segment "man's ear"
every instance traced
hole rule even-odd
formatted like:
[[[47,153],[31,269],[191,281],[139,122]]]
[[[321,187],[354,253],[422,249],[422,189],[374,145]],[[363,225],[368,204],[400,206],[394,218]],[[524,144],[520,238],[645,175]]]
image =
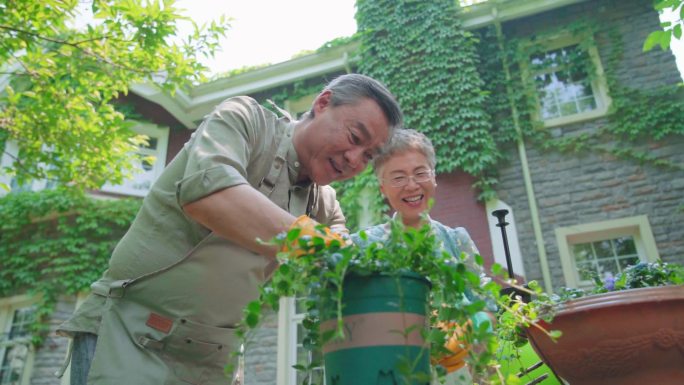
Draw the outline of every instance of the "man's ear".
[[[314,108],[314,113],[316,114],[324,109],[330,105],[331,101],[332,91],[330,90],[325,90],[318,95],[314,101],[313,110]]]

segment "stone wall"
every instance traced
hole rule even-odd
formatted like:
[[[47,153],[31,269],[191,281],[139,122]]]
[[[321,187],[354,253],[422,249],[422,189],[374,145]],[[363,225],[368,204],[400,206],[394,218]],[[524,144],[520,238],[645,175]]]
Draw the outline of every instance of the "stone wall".
[[[33,365],[30,382],[31,385],[61,385],[61,380],[55,374],[61,367],[66,356],[69,341],[67,338],[56,336],[55,331],[58,325],[62,323],[68,317],[72,314],[75,303],[75,298],[63,298],[57,305],[49,324],[49,333],[42,346],[35,351]]]
[[[679,224],[684,218],[684,172],[667,170],[603,155],[587,153],[565,155],[543,152],[527,143],[526,149],[553,286],[557,287],[565,284],[554,229],[562,227],[647,214],[662,260],[684,263],[684,229]],[[659,29],[659,20],[649,1],[590,1],[506,24],[506,34],[521,36],[584,18],[598,17],[605,29],[612,29],[622,40],[624,51],[617,68],[605,68],[611,49],[610,40],[604,36],[598,36],[598,49],[606,72],[612,71],[622,85],[642,89],[679,83],[681,79],[672,54],[656,49],[647,53],[642,53],[642,45],[649,32]],[[519,240],[524,259],[527,278],[542,281],[542,275],[519,158],[516,149],[511,148],[506,151],[511,162],[502,168],[499,190],[499,197],[513,207],[516,216]],[[645,143],[639,148],[678,165],[684,165],[684,138],[672,137],[662,141]],[[582,133],[599,129],[609,118],[601,119],[549,129],[555,137]]]

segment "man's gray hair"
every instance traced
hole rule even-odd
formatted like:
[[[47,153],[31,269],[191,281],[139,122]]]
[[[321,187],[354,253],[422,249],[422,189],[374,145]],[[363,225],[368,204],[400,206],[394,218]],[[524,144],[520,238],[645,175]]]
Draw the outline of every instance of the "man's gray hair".
[[[399,105],[392,93],[380,82],[370,77],[359,74],[346,74],[333,79],[322,91],[331,90],[331,105],[334,107],[342,105],[349,105],[354,104],[365,98],[370,98],[376,102],[383,112],[389,124],[390,135],[394,132],[396,128],[401,127],[403,123],[403,116]],[[313,107],[309,112],[310,117],[314,117]]]
[[[381,178],[382,168],[387,161],[395,155],[405,153],[409,151],[416,151],[424,155],[428,162],[430,169],[434,170],[436,165],[436,158],[434,148],[429,138],[425,135],[413,129],[404,128],[396,130],[388,142],[382,148],[379,154],[374,157],[373,164],[374,171],[377,177]]]

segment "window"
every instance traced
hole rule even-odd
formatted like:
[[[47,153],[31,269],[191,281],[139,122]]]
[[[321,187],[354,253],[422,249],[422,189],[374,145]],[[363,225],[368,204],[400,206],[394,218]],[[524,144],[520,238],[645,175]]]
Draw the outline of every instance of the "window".
[[[23,191],[37,191],[45,189],[49,189],[55,187],[56,183],[52,180],[43,179],[30,181],[20,185],[17,180],[12,174],[9,174],[5,168],[11,167],[18,158],[19,160],[19,149],[17,143],[11,139],[6,142],[0,160],[0,182],[10,189],[12,191],[18,192]],[[4,195],[7,191],[4,188],[0,187],[0,196]],[[43,146],[43,148],[50,148],[47,146]]]
[[[635,240],[633,236],[628,235],[614,238],[605,239],[593,242],[579,243],[572,245],[572,255],[574,259],[580,282],[590,282],[596,276],[603,278],[607,276],[614,276],[628,266],[639,262],[640,259],[636,249]]]
[[[0,331],[2,332],[0,340],[0,385],[28,385],[33,359],[33,349],[31,345],[31,338],[29,327],[34,319],[36,308],[24,297],[12,298],[0,300]]]
[[[133,129],[136,133],[148,136],[147,145],[141,146],[135,155],[134,160],[136,170],[132,178],[126,180],[120,185],[105,184],[101,190],[107,192],[137,196],[145,196],[151,187],[163,170],[165,166],[169,129],[165,127],[160,127],[150,124],[140,124]]]
[[[11,167],[18,154],[18,147],[16,142],[8,140],[4,143],[4,147],[2,147],[2,154],[0,154],[0,184],[3,184],[0,187],[0,196],[1,196],[7,193],[6,188],[10,188],[12,184],[14,178],[8,174],[6,168]]]
[[[317,353],[313,354],[303,348],[303,341],[305,332],[302,322],[304,318],[303,308],[304,309],[303,297],[282,299],[280,304],[279,325],[286,325],[283,327],[279,327],[278,376],[278,384],[296,385],[305,384],[325,384],[324,371],[323,367],[314,369],[310,378],[306,379],[306,372],[294,370],[293,365],[298,364],[303,364],[307,365],[313,362],[322,362],[322,353]]]
[[[602,278],[608,275],[616,275],[629,265],[643,261],[650,262],[660,259],[646,215],[627,218],[560,228],[556,229],[556,233],[566,285],[570,287],[577,287],[592,286],[592,278],[597,275]]]
[[[533,84],[538,104],[538,110],[536,118],[544,122],[545,126],[556,126],[599,117],[606,114],[611,101],[607,93],[607,88],[598,52],[595,47],[585,48],[579,45],[579,41],[575,39],[558,39],[544,47],[542,51],[531,56],[529,63],[525,64],[524,69],[526,76]]]

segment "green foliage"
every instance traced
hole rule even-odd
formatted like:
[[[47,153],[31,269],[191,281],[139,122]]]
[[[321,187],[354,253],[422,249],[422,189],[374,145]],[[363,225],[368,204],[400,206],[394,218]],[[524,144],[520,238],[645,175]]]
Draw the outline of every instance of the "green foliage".
[[[481,70],[482,78],[487,80],[486,87],[493,98],[487,109],[499,124],[495,135],[500,146],[506,145],[517,137],[516,128],[513,122],[517,121],[520,133],[528,142],[545,151],[553,151],[575,156],[585,153],[605,154],[617,158],[666,169],[682,169],[682,166],[660,158],[646,150],[638,149],[645,143],[665,140],[669,137],[684,135],[681,122],[684,118],[684,100],[681,89],[676,84],[649,89],[636,89],[625,86],[617,77],[623,58],[623,43],[620,35],[610,28],[606,28],[598,21],[586,18],[522,38],[507,38],[496,34],[493,27],[480,32],[480,55],[483,59]],[[520,63],[530,63],[530,59],[545,52],[544,45],[538,43],[551,40],[560,36],[578,37],[578,49],[563,59],[573,70],[588,75],[590,81],[599,81],[593,59],[585,53],[600,40],[608,48],[602,59],[605,70],[604,74],[612,104],[606,122],[595,130],[572,134],[554,134],[552,130],[544,128],[543,123],[536,115],[538,110],[537,91],[533,82],[527,81],[533,68],[521,66]],[[539,63],[536,70],[547,68],[556,63]],[[512,104],[516,109],[520,119],[513,119]],[[507,69],[511,75],[508,80],[502,75]]]
[[[4,218],[0,226],[0,298],[25,293],[39,297],[38,318],[33,326],[36,332],[34,340],[39,342],[47,325],[43,322],[52,311],[59,295],[74,295],[88,288],[105,270],[111,253],[116,243],[128,228],[140,206],[140,199],[93,199],[76,190],[70,189],[56,189],[37,192],[12,193],[0,198],[0,217]]]
[[[357,1],[357,21],[361,43],[361,58],[358,71],[383,81],[397,97],[405,113],[406,126],[421,131],[430,137],[435,147],[438,161],[437,171],[443,173],[459,169],[477,177],[482,198],[492,198],[495,181],[494,174],[499,156],[492,133],[492,119],[485,107],[488,103],[488,97],[481,77],[477,70],[480,63],[477,51],[477,40],[460,25],[459,10],[456,2],[449,0],[423,2],[415,1]]]
[[[279,235],[273,242],[279,249],[291,251],[278,253],[279,267],[260,290],[260,297],[245,307],[238,335],[247,341],[250,337],[249,330],[257,328],[265,309],[278,310],[281,297],[302,297],[306,316],[302,324],[305,330],[302,345],[308,350],[318,353],[324,344],[345,336],[342,312],[345,279],[351,275],[371,276],[380,275],[395,277],[407,274],[417,274],[427,279],[431,284],[430,296],[426,311],[430,325],[448,325],[444,328],[426,328],[421,332],[426,341],[430,343],[430,357],[436,361],[450,353],[444,346],[458,325],[465,325],[474,315],[487,309],[487,301],[507,310],[506,322],[496,328],[520,329],[534,321],[536,312],[528,305],[520,303],[509,306],[510,298],[498,295],[501,288],[495,281],[483,280],[478,272],[465,266],[481,266],[482,259],[475,255],[474,261],[468,261],[466,255],[455,256],[443,251],[429,225],[417,229],[404,227],[400,222],[387,219],[390,224],[389,237],[380,241],[369,241],[365,233],[361,232],[358,244],[343,245],[339,240],[328,240],[322,227],[315,236],[302,235],[299,228]],[[479,373],[483,373],[494,364],[495,340],[489,324],[485,322],[478,328],[466,327],[462,339],[469,344],[482,347],[471,351],[467,362]],[[327,319],[336,319],[338,327],[330,332],[320,333],[320,322]],[[306,371],[321,365],[319,362],[296,364],[297,369]],[[465,292],[472,292],[474,300],[469,304],[463,302]],[[497,265],[499,271],[504,271]]]
[[[347,220],[347,227],[351,229],[360,228],[365,225],[375,224],[380,222],[384,214],[388,211],[389,207],[382,196],[379,192],[379,183],[373,171],[372,167],[369,166],[360,174],[354,178],[346,181],[333,183],[333,186],[337,192],[337,196]],[[369,223],[361,223],[361,214],[366,214]]]
[[[213,54],[228,25],[223,17],[207,26],[199,27],[193,23],[194,30],[190,35],[177,38],[177,23],[185,19],[174,6],[174,1],[95,0],[90,7],[95,19],[83,27],[74,28],[79,0],[20,1],[2,0],[0,4],[0,67],[12,81],[0,94],[0,131],[19,144],[20,160],[11,168],[0,172],[16,176],[19,182],[46,178],[83,188],[98,188],[105,182],[120,183],[131,169],[130,155],[140,138],[136,138],[124,116],[111,103],[127,93],[130,87],[137,83],[154,84],[169,92],[202,80],[205,67],[194,58]]]
[[[658,45],[664,51],[668,49],[673,38],[677,39],[681,39],[684,22],[684,0],[658,0],[654,2],[654,9],[662,13],[662,12],[669,9],[678,19],[673,22],[667,21],[661,23],[662,30],[651,32],[645,41],[643,47],[643,51],[646,52],[651,50]]]
[[[629,266],[619,273],[614,277],[610,276],[602,279],[597,275],[593,276],[594,286],[588,289],[561,288],[558,294],[551,297],[550,299],[557,303],[561,303],[565,301],[583,297],[588,295],[639,288],[678,285],[684,285],[684,266],[657,261],[649,263],[642,262]]]

